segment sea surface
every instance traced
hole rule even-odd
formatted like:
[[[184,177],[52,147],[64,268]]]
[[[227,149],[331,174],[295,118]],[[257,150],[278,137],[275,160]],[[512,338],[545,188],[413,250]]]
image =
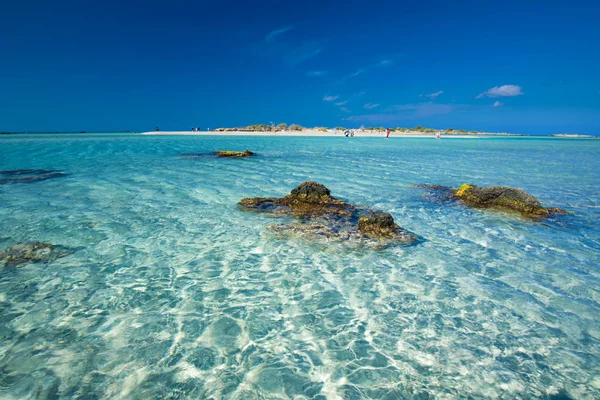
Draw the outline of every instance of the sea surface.
[[[40,241],[71,249],[70,255],[51,261],[0,267],[0,399],[394,399],[599,399],[600,391],[600,140],[544,138],[479,138],[473,139],[385,138],[227,137],[112,135],[80,135],[8,135],[0,138],[0,170],[34,169],[63,171],[67,176],[0,185],[0,251],[23,241]],[[417,244],[376,250],[273,237],[264,227],[283,220],[238,210],[236,203],[244,197],[282,197],[305,179],[325,183],[333,195],[354,204],[390,212],[398,224],[421,238]],[[462,184],[519,186],[537,197],[546,206],[565,208],[574,214],[537,222],[503,213],[470,209],[453,202],[438,201],[412,185],[423,183],[457,187]],[[182,153],[207,153],[219,149],[256,151],[254,158],[181,157]]]

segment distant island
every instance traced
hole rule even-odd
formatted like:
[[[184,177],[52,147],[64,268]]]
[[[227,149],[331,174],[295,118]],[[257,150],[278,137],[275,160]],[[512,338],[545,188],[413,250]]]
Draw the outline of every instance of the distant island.
[[[257,124],[240,127],[223,128],[225,127],[210,130],[216,132],[262,132],[266,133],[273,132],[293,132],[334,133],[344,132],[348,130],[358,133],[367,134],[380,134],[384,132],[388,129],[393,133],[413,135],[434,135],[438,134],[445,135],[495,135],[524,136],[524,134],[517,134],[502,132],[489,132],[449,128],[445,129],[441,129],[427,128],[419,126],[413,128],[399,127],[368,127],[362,126],[359,128],[348,128],[339,126],[334,128],[320,127],[307,128],[297,124],[288,125],[284,123],[276,124]]]

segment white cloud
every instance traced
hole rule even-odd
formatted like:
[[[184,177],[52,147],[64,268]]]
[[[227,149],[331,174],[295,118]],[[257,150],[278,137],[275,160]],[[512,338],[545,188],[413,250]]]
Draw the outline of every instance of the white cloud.
[[[315,77],[319,77],[322,76],[327,75],[327,71],[309,71],[308,73],[307,71],[307,76]]]
[[[293,25],[289,25],[272,31],[268,34],[265,37],[265,41],[268,42],[273,42],[278,36],[291,30],[294,28]]]
[[[493,98],[500,97],[510,97],[522,95],[524,94],[521,87],[516,85],[504,85],[500,86],[494,87],[476,96],[477,99],[485,97]]]
[[[377,107],[381,104],[379,104],[368,103],[364,105],[364,108],[367,109],[372,109]]]
[[[343,112],[349,113],[351,112],[348,108],[344,107],[340,107],[340,110],[345,111]]]
[[[346,101],[342,101],[334,104],[337,106],[341,106],[347,103],[348,103],[349,100],[344,100]]]
[[[328,102],[337,100],[340,96],[338,95],[327,95],[323,97],[323,101],[328,101]]]
[[[432,100],[434,100],[439,96],[445,92],[443,91],[439,91],[434,93],[432,93],[424,96]]]
[[[493,107],[499,107],[503,105],[504,104],[499,101],[497,101],[493,103]]]

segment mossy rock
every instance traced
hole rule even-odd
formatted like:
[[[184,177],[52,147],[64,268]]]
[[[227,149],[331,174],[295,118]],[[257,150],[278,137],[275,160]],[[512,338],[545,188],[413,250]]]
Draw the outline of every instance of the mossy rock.
[[[546,208],[533,196],[521,189],[502,186],[479,187],[474,185],[463,184],[454,192],[454,196],[462,201],[469,206],[479,208],[489,208],[517,212],[524,216],[537,219],[546,218],[552,213],[568,213],[564,210],[553,208]]]
[[[354,214],[355,210],[353,206],[331,196],[328,188],[321,184],[311,181],[302,183],[288,195],[282,198],[244,198],[237,204],[243,211],[268,212],[272,212],[278,214],[286,214],[300,217],[323,216],[339,216],[350,217]]]
[[[267,228],[278,236],[283,237],[293,236],[318,242],[337,241],[349,241],[354,245],[379,248],[394,244],[410,244],[417,240],[415,236],[401,229],[394,221],[392,216],[388,213],[372,211],[356,207],[332,196],[330,190],[323,185],[313,181],[302,183],[288,195],[282,198],[265,197],[257,198],[244,198],[237,204],[242,211],[249,211],[269,213],[275,216],[291,216],[301,218],[304,222],[279,225],[273,225]],[[360,218],[366,212],[370,213]]]
[[[247,157],[255,155],[255,153],[251,151],[247,150],[240,152],[234,151],[220,150],[215,153],[217,157],[224,158],[234,158]]]
[[[387,237],[394,236],[399,230],[399,226],[393,222],[394,220],[391,214],[384,212],[372,212],[371,214],[361,217],[358,222],[358,228],[361,233],[365,235],[377,237]]]
[[[319,183],[312,181],[308,181],[302,183],[296,188],[291,191],[290,196],[305,199],[314,199],[315,201],[319,201],[323,198],[330,198],[331,194],[329,189],[325,186]]]

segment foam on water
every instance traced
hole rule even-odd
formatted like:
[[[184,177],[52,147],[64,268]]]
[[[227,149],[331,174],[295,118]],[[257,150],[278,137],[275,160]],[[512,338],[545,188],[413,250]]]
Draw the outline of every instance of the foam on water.
[[[36,240],[77,249],[65,258],[0,270],[0,397],[5,398],[298,398],[330,399],[387,398],[530,398],[562,393],[581,399],[600,397],[600,226],[600,177],[592,167],[600,161],[600,141],[555,139],[389,140],[366,138],[155,137],[102,135],[94,136],[13,136],[0,139],[0,170],[35,169],[65,171],[66,177],[0,186],[0,250],[18,242]],[[353,249],[341,244],[317,245],[297,240],[277,240],[264,230],[277,219],[237,210],[236,204],[242,197],[283,196],[302,181],[311,179],[325,184],[337,196],[352,203],[391,212],[398,224],[422,237],[418,245],[381,250]],[[545,204],[574,211],[574,215],[537,223],[510,215],[433,202],[412,184],[432,183],[456,187],[465,182],[481,185],[510,185],[528,190]],[[181,153],[249,149],[260,155],[248,159],[184,158]]]

